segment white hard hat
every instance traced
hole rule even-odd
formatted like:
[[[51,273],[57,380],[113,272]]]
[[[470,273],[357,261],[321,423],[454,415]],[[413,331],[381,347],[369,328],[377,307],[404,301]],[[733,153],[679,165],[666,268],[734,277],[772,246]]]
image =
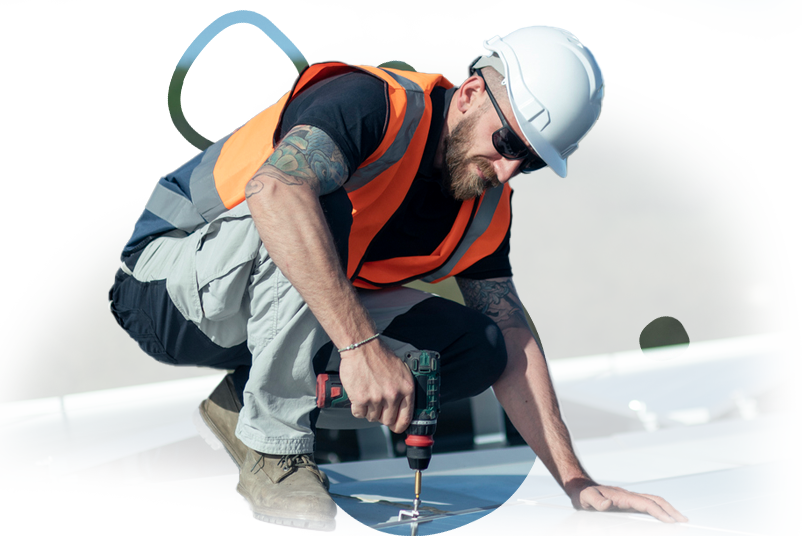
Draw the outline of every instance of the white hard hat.
[[[515,117],[526,138],[541,158],[561,177],[566,177],[566,158],[577,149],[578,143],[591,128],[600,115],[603,92],[603,78],[594,57],[571,33],[557,28],[534,26],[517,30],[502,39],[497,36],[484,43],[485,48],[495,53],[492,57],[481,58],[473,67],[494,66],[504,77],[508,95]]]

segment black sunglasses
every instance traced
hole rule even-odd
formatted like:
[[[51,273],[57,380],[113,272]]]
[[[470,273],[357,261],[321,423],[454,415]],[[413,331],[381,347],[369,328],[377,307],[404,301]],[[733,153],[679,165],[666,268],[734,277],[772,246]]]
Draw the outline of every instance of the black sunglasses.
[[[518,169],[522,173],[530,173],[546,166],[547,165],[535,152],[531,151],[510,126],[505,119],[480,69],[475,70],[471,69],[472,72],[478,74],[484,82],[487,93],[502,123],[502,127],[494,132],[492,136],[492,140],[495,150],[505,158],[512,160],[516,160],[521,159],[522,161]]]

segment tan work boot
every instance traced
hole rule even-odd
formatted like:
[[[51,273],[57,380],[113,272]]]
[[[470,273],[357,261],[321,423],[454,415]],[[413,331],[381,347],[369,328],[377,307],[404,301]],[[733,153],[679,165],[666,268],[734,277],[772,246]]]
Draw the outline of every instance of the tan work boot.
[[[237,490],[250,504],[254,517],[262,521],[316,530],[333,530],[335,526],[336,505],[324,486],[324,475],[317,467],[311,454],[291,455],[273,455],[263,454],[248,448],[246,459],[240,469],[240,477]]]
[[[230,373],[221,381],[208,398],[202,401],[195,416],[195,424],[201,436],[213,449],[218,450],[224,448],[239,469],[249,449],[235,434],[240,410],[242,405],[236,392]],[[324,487],[328,490],[330,486],[330,482],[326,474],[321,472]]]
[[[237,426],[239,413],[242,405],[236,393],[231,375],[224,376],[224,378],[207,399],[203,400],[199,407],[199,414],[205,427],[196,422],[196,426],[204,440],[215,450],[223,447],[235,463],[240,467],[247,453],[248,448],[236,437],[235,432]]]

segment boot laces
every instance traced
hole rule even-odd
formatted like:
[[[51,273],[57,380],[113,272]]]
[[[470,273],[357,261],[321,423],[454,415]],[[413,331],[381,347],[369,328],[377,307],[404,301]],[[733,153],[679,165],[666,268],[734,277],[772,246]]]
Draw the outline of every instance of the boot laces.
[[[279,482],[292,474],[301,468],[308,468],[322,481],[321,475],[315,463],[308,454],[295,454],[293,455],[282,455],[277,462],[277,466],[281,468],[283,473],[276,482]],[[264,468],[265,464],[265,454],[260,455],[250,472],[255,473]]]
[[[310,470],[322,483],[322,478],[318,469],[314,461],[306,454],[285,455],[280,458],[279,463],[284,473],[279,479],[280,481],[294,473],[299,469],[306,468]]]
[[[284,472],[291,472],[298,468],[309,467],[316,467],[315,463],[305,454],[298,455],[284,455],[278,462]]]

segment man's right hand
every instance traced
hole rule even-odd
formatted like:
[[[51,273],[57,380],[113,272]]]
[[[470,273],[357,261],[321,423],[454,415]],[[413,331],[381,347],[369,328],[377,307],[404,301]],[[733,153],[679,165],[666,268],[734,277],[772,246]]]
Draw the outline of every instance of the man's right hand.
[[[340,378],[351,402],[352,413],[355,417],[364,418],[371,422],[380,422],[396,433],[403,433],[408,427],[412,419],[414,407],[414,380],[406,364],[377,339],[357,348],[343,353],[339,370]]]

